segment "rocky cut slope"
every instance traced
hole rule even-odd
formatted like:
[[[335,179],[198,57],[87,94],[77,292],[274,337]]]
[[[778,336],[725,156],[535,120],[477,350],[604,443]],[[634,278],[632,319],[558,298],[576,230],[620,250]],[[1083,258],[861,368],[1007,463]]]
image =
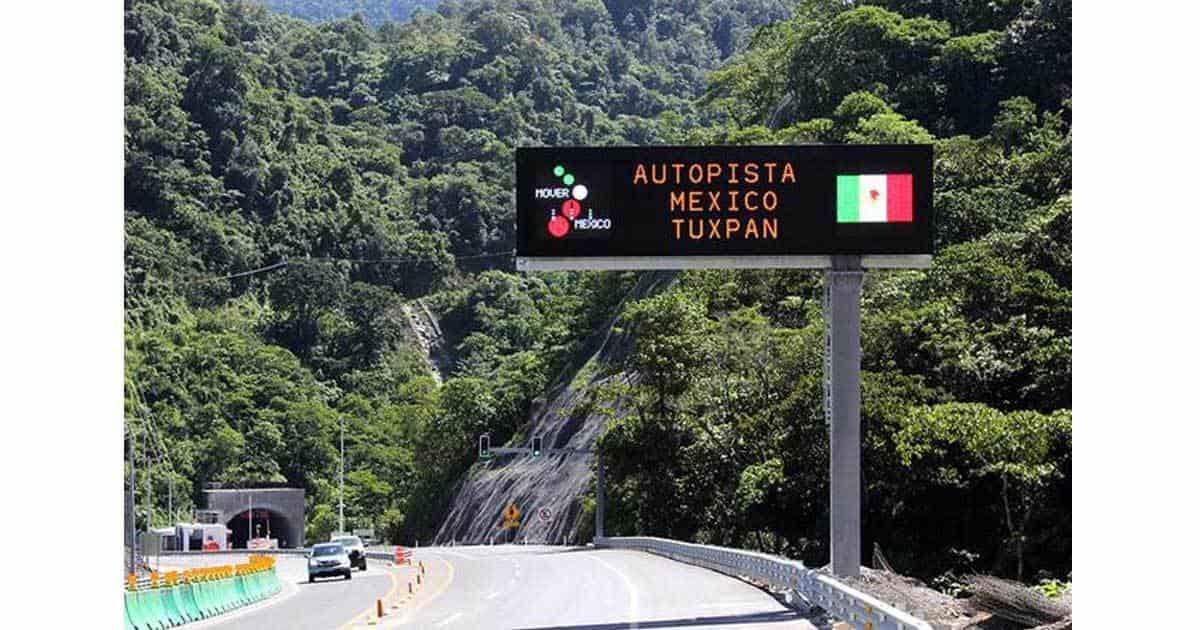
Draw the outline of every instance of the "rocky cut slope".
[[[539,457],[504,455],[473,465],[459,484],[434,543],[482,544],[518,541],[545,543],[580,542],[592,532],[591,514],[594,489],[595,456],[591,454],[544,454]],[[544,449],[593,449],[609,418],[625,413],[622,408],[600,408],[593,404],[593,393],[604,384],[631,378],[629,374],[614,369],[629,343],[627,336],[614,332],[615,318],[603,329],[594,331],[577,358],[552,385],[536,407],[526,432],[506,446],[527,446],[530,436],[541,435]],[[644,273],[621,304],[644,298],[670,288],[677,276],[674,272]],[[502,511],[512,502],[521,511],[519,528],[502,530]]]

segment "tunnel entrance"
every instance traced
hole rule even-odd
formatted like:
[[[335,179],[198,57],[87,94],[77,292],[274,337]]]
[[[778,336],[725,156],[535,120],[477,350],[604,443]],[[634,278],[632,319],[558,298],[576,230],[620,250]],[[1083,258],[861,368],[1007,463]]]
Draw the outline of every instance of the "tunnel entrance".
[[[232,532],[229,537],[231,549],[248,549],[248,541],[253,532],[253,538],[275,539],[279,548],[289,548],[295,546],[296,541],[286,540],[292,531],[291,525],[286,517],[269,509],[254,508],[253,510],[245,510],[233,516],[226,525]]]
[[[295,548],[304,546],[305,507],[305,494],[302,488],[254,487],[250,488],[212,488],[204,490],[207,509],[219,513],[219,522],[224,523],[230,531],[229,541],[231,548],[245,549],[249,538],[271,538],[277,540],[279,548]]]

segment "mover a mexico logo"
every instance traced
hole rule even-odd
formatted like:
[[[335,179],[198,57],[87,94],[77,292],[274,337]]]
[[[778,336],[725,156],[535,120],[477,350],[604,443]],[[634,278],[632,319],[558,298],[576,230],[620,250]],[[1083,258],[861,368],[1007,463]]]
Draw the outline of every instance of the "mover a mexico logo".
[[[597,216],[597,211],[589,197],[590,192],[586,184],[577,180],[576,175],[570,172],[563,165],[559,164],[553,167],[552,171],[555,185],[536,188],[534,194],[536,200],[547,207],[548,213],[546,228],[548,235],[559,240],[573,233],[593,235],[604,234],[611,230],[612,220],[606,216]]]

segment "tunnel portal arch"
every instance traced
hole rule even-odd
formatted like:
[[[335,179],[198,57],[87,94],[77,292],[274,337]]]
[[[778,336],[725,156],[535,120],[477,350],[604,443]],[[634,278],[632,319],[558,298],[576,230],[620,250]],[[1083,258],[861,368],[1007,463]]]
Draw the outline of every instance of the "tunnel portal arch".
[[[304,546],[304,527],[305,523],[304,490],[295,488],[241,488],[237,489],[215,489],[205,490],[207,508],[220,512],[220,520],[231,531],[229,535],[230,547],[236,549],[245,549],[251,535],[276,539],[280,548],[295,548]]]

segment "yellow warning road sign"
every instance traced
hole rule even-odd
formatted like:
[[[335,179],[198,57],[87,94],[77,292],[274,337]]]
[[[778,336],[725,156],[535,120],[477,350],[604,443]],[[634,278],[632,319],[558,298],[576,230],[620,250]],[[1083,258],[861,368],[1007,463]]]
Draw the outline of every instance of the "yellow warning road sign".
[[[520,518],[521,512],[514,502],[510,502],[507,507],[503,510],[502,515],[504,522],[501,528],[514,528],[520,526]]]

